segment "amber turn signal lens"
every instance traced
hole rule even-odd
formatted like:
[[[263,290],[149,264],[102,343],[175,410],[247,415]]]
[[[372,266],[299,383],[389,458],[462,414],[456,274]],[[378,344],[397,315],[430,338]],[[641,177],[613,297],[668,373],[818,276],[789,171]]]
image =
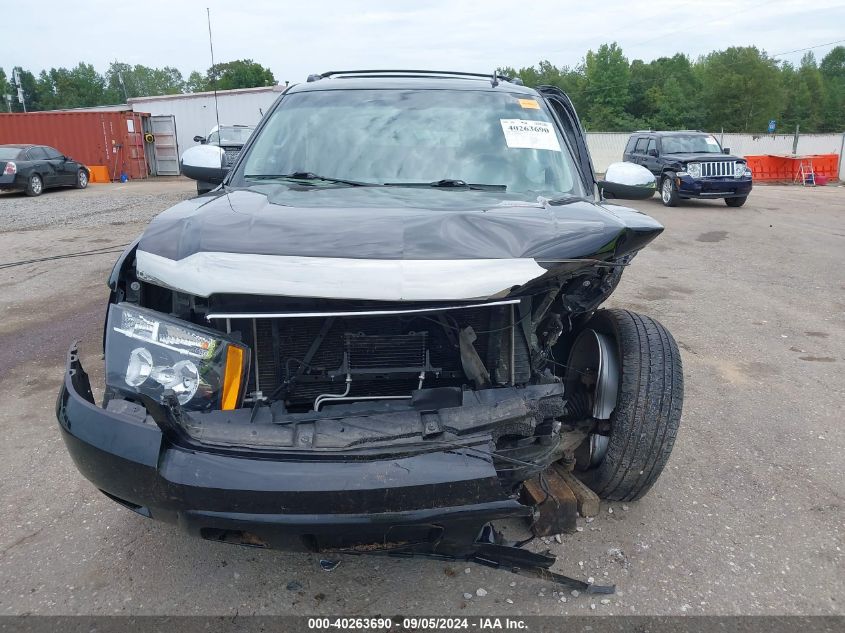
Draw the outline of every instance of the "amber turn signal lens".
[[[241,380],[243,374],[244,352],[242,348],[233,345],[229,345],[226,354],[226,363],[223,383],[221,407],[224,410],[234,410],[237,405]]]

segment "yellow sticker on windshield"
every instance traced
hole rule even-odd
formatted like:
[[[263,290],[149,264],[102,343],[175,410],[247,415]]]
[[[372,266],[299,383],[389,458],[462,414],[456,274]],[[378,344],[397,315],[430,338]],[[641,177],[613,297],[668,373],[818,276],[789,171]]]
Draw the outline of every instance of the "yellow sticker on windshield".
[[[520,106],[525,109],[540,109],[539,103],[533,99],[518,99]]]

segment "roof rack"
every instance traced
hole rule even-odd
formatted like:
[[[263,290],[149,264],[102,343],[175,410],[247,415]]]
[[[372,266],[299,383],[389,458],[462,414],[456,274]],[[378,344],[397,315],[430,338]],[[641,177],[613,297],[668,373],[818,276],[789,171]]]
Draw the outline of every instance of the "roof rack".
[[[457,71],[445,71],[410,69],[374,69],[368,70],[330,71],[319,74],[312,74],[307,77],[307,82],[312,82],[335,76],[341,76],[390,77],[432,76],[455,79],[468,77],[475,78],[481,78],[490,80],[493,86],[498,85],[499,79],[517,85],[523,85],[522,80],[495,73],[486,74]]]

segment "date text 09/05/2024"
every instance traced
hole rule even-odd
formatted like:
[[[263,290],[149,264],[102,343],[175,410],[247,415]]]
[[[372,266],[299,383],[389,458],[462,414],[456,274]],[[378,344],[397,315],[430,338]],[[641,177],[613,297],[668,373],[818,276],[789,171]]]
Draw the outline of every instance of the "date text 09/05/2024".
[[[527,628],[526,622],[519,618],[480,617],[476,618],[456,617],[407,617],[399,621],[394,621],[390,618],[375,617],[371,618],[363,617],[340,617],[336,618],[328,617],[308,618],[308,630],[315,630],[417,630],[476,630],[480,631],[505,630],[523,630]]]

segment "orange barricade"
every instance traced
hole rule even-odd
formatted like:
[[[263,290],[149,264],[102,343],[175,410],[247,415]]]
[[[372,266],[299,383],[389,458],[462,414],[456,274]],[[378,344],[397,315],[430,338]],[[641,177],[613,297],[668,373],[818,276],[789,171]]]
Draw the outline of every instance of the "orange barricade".
[[[111,181],[107,166],[94,165],[96,166],[88,166],[90,173],[90,182],[95,183],[107,183]]]
[[[839,158],[838,154],[821,154],[817,155],[761,155],[745,157],[749,167],[752,171],[754,180],[759,181],[778,181],[793,182],[799,174],[801,163],[812,163],[813,171],[818,175],[824,176],[829,180],[834,180],[838,178]]]

